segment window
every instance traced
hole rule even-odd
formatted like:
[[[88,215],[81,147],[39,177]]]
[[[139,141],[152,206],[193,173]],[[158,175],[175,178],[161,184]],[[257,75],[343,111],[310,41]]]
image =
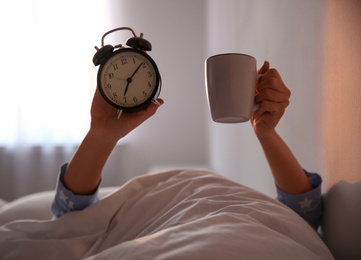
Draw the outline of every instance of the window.
[[[89,126],[89,110],[95,87],[97,69],[92,63],[92,58],[95,52],[94,45],[99,46],[101,37],[105,31],[104,2],[93,0],[66,0],[58,1],[36,0],[23,0],[21,1],[1,1],[0,6],[0,25],[2,36],[0,42],[1,53],[0,72],[1,77],[0,90],[0,146],[36,145],[74,143],[79,143],[83,137]]]

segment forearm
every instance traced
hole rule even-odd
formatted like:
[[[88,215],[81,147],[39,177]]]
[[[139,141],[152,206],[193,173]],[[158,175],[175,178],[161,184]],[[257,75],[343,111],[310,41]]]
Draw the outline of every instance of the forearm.
[[[275,130],[266,133],[256,134],[260,142],[272,172],[276,184],[279,188],[285,192],[293,194],[301,193],[306,192],[312,189],[312,187],[309,181],[302,168],[293,154],[289,148],[279,135],[278,135]]]
[[[91,114],[91,126],[89,131],[71,160],[66,170],[62,183],[72,192],[78,195],[87,195],[94,192],[100,181],[103,168],[108,158],[118,141],[153,115],[154,115],[160,105],[165,102],[161,99],[157,99],[159,105],[151,104],[146,108],[133,113],[123,113],[119,119],[116,117],[117,109],[109,105],[102,97],[98,89],[96,89],[92,103]]]
[[[68,166],[62,183],[70,190],[76,194],[86,195],[92,193],[97,187],[100,181],[103,168],[109,156],[116,145],[116,141],[104,141],[105,139],[90,130],[75,153]]]

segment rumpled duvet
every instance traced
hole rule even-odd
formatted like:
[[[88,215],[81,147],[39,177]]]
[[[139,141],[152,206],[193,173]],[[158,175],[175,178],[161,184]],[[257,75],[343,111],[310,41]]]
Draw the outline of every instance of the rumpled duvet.
[[[291,210],[268,196],[227,179],[217,174],[200,170],[174,170],[171,171],[137,177],[125,184],[117,191],[82,211],[72,212],[56,220],[42,221],[21,220],[8,223],[0,228],[0,259],[157,259],[208,259],[265,259],[290,260],[333,259],[332,255],[317,233],[304,220]]]

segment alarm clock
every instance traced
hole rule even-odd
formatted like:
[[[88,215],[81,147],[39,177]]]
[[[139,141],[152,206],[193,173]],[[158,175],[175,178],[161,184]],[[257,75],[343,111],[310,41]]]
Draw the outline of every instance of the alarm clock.
[[[100,65],[97,76],[97,86],[104,100],[114,107],[118,109],[118,119],[122,112],[135,112],[144,109],[152,102],[159,104],[156,99],[158,98],[161,88],[161,77],[155,61],[145,52],[152,49],[150,42],[143,38],[143,33],[138,37],[132,29],[128,27],[120,27],[107,32],[103,36],[101,40],[102,48],[94,47],[97,51],[92,59],[95,66]],[[127,40],[126,45],[130,47],[123,47],[121,43],[115,46],[109,45],[104,45],[104,38],[109,34],[120,30],[128,30],[132,32],[133,36]]]

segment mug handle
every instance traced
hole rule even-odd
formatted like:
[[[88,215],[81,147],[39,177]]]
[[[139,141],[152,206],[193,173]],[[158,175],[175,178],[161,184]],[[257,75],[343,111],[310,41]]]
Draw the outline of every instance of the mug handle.
[[[259,109],[260,104],[258,103],[256,104],[254,104],[253,107],[252,112],[254,112]],[[257,77],[256,81],[257,83],[260,79],[264,74],[257,74],[256,79]]]

